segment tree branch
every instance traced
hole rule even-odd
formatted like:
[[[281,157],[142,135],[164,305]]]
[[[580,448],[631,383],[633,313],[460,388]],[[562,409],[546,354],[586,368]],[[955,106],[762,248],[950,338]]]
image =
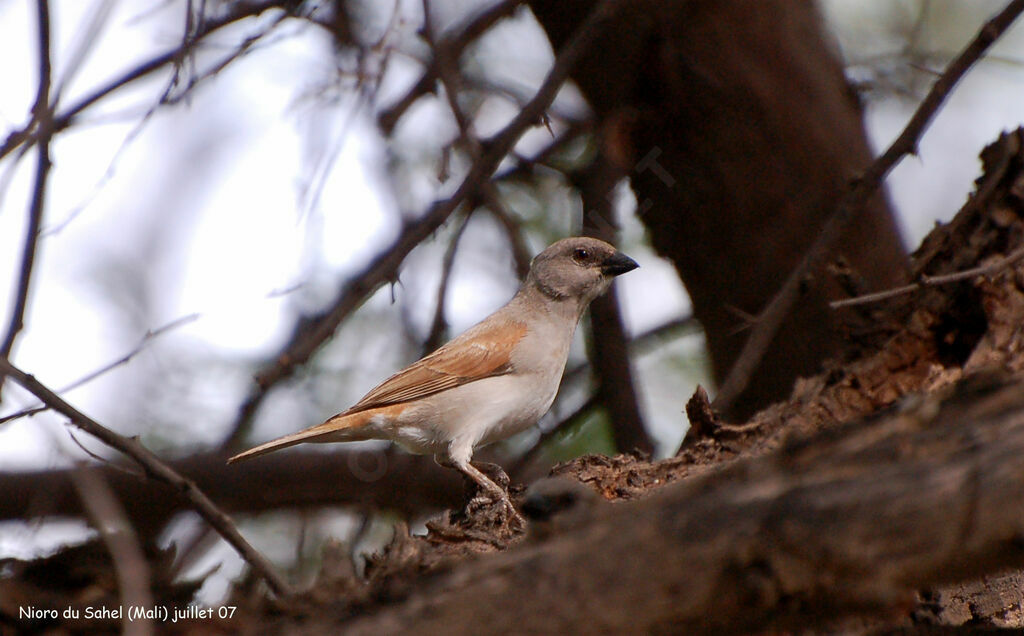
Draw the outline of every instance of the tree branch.
[[[793,442],[774,454],[733,464],[664,489],[642,500],[614,505],[593,504],[568,516],[584,520],[544,541],[522,544],[507,553],[464,563],[450,573],[420,583],[402,601],[346,623],[346,634],[393,633],[415,626],[417,631],[463,634],[489,624],[497,633],[573,631],[584,621],[593,632],[736,633],[826,625],[853,613],[898,611],[912,603],[914,590],[930,585],[970,579],[1024,565],[1024,512],[1018,500],[1024,481],[1024,382],[976,377],[955,387],[947,397],[928,396],[920,407],[873,421],[859,422]]]
[[[73,482],[92,525],[99,533],[110,554],[122,600],[123,606],[150,607],[153,603],[149,567],[135,533],[128,520],[123,507],[101,476],[91,467],[82,467],[76,471]],[[152,621],[143,617],[129,618],[128,612],[123,612],[121,619],[123,633],[130,635],[153,634]]]
[[[645,427],[634,382],[626,335],[614,286],[604,295],[594,300],[590,308],[590,319],[593,336],[591,347],[592,366],[598,382],[597,395],[610,417],[614,442],[620,452],[639,451],[652,454],[654,445]],[[620,167],[608,159],[604,151],[600,150],[595,158],[582,172],[579,185],[583,206],[582,232],[586,235],[614,242],[616,232],[612,192],[618,183],[626,175]]]
[[[445,314],[445,304],[451,275],[459,242],[465,230],[472,215],[468,212],[460,221],[443,256],[441,277],[436,295],[435,310],[430,329],[422,348],[422,355],[427,355],[442,345],[448,329],[448,324]]]
[[[14,303],[5,335],[0,346],[0,358],[10,357],[16,338],[24,326],[24,318],[37,248],[37,243],[45,207],[45,197],[51,163],[50,154],[50,142],[53,133],[52,110],[49,102],[51,87],[50,17],[48,0],[36,0],[39,80],[36,99],[32,109],[32,121],[30,126],[37,130],[36,152],[37,157],[32,197],[27,221]],[[0,390],[3,385],[4,376],[0,373]]]
[[[442,57],[448,59],[457,60],[468,45],[482,35],[499,21],[511,15],[523,0],[502,0],[469,19],[465,25],[453,29],[453,34],[443,36],[434,48],[435,52],[423,74],[414,86],[392,106],[382,111],[378,117],[378,125],[385,134],[389,136],[398,122],[411,105],[424,95],[433,91],[434,84],[438,79],[438,60]]]
[[[292,594],[290,586],[274,569],[272,565],[243,538],[230,518],[223,512],[190,480],[183,477],[161,460],[134,438],[126,438],[101,425],[76,409],[31,376],[14,366],[5,358],[0,358],[0,373],[8,375],[52,409],[69,418],[72,424],[85,431],[135,460],[149,476],[169,485],[187,498],[194,509],[205,520],[263,577],[277,596],[286,597]]]
[[[1012,0],[1002,11],[986,23],[971,42],[949,65],[921,103],[900,135],[881,156],[877,158],[855,182],[822,228],[817,238],[775,296],[760,313],[743,348],[718,391],[712,407],[719,411],[726,410],[745,389],[754,370],[775,337],[779,327],[797,301],[802,282],[828,254],[830,248],[856,217],[870,197],[877,191],[886,175],[905,155],[915,153],[919,139],[951,91],[968,70],[1006,30],[1024,10],[1024,0]]]
[[[443,509],[457,507],[464,503],[461,477],[439,467],[430,458],[398,453],[392,455],[379,451],[342,451],[329,453],[297,450],[269,455],[259,462],[227,466],[223,453],[204,453],[166,462],[173,471],[188,478],[223,510],[231,514],[254,515],[269,511],[345,506],[386,511],[411,519]],[[74,469],[0,473],[0,521],[56,517],[81,517],[84,512],[72,486]],[[127,514],[140,535],[152,537],[175,515],[191,505],[185,494],[125,469],[117,464],[106,464],[97,468],[118,499],[125,502]]]
[[[257,16],[268,10],[291,4],[282,0],[273,0],[268,2],[254,3],[235,3],[227,14],[221,18],[204,21],[202,30],[181,46],[154,57],[140,64],[96,89],[63,111],[53,116],[49,134],[56,134],[71,126],[77,116],[95,104],[121,88],[147,76],[169,64],[176,63],[185,57],[207,37],[217,31],[246,18]],[[33,121],[21,129],[10,132],[0,147],[0,160],[25,143],[37,143],[40,132]]]
[[[932,276],[922,274],[919,282],[877,292],[831,302],[830,307],[834,309],[873,303],[916,291],[923,287],[948,284],[994,274],[1007,269],[1014,264],[1024,258],[1024,246],[1003,257],[997,259],[987,264],[948,274]]]

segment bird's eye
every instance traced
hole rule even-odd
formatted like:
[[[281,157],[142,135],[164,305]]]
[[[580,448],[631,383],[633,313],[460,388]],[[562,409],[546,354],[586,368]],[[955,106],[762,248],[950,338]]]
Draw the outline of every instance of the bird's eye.
[[[574,250],[573,258],[579,263],[586,263],[590,258],[590,253],[587,249],[583,248],[578,248]]]

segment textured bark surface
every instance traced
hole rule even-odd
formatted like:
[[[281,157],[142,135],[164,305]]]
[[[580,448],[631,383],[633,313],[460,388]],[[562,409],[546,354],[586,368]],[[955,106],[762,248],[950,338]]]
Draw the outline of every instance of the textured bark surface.
[[[918,411],[896,414],[786,444],[778,453],[740,462],[626,505],[595,504],[575,515],[586,520],[562,535],[528,543],[508,553],[482,559],[425,581],[399,605],[343,625],[349,634],[374,634],[410,630],[471,634],[486,624],[498,633],[594,631],[694,633],[821,625],[853,612],[895,613],[913,603],[915,588],[1024,564],[1024,510],[1019,497],[1024,475],[1024,382],[988,379],[965,383],[943,396],[932,396]]]
[[[630,3],[617,28],[573,75],[608,134],[605,140],[630,178],[655,249],[672,260],[685,283],[705,332],[716,381],[723,378],[744,343],[743,317],[756,315],[774,294],[807,249],[844,189],[871,161],[858,103],[823,35],[814,3],[771,0],[760,2],[701,0]],[[816,374],[823,359],[839,350],[840,339],[825,302],[841,291],[823,270],[807,283],[804,297],[764,358],[750,386],[731,414],[742,418],[789,393],[796,378]],[[855,283],[865,290],[885,289],[903,280],[907,260],[886,202],[878,196],[834,252],[852,267]],[[590,0],[533,1],[531,7],[557,47],[592,6]]]

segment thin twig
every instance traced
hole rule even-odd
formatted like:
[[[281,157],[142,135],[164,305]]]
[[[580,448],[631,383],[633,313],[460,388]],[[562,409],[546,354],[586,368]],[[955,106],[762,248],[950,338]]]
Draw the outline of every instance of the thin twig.
[[[74,444],[87,456],[93,459],[98,463],[134,477],[140,478],[144,477],[144,472],[135,468],[134,465],[128,466],[124,466],[113,463],[107,458],[103,457],[89,449],[78,438],[71,429],[66,429],[69,436]]]
[[[938,286],[989,275],[999,272],[1024,259],[1024,247],[1020,247],[1009,254],[988,264],[953,273],[933,276],[921,275],[920,281],[906,285],[874,293],[831,302],[830,307],[834,309],[872,303],[912,292],[928,286]]]
[[[48,0],[36,0],[39,80],[36,99],[32,109],[32,126],[37,130],[36,153],[37,157],[32,197],[30,205],[23,244],[14,304],[4,338],[0,346],[0,357],[7,358],[11,354],[16,338],[24,326],[24,318],[37,248],[37,241],[44,211],[46,190],[51,163],[50,154],[50,142],[53,134],[52,109],[49,102],[51,86],[50,16]],[[3,384],[3,375],[0,373],[0,389]]]
[[[142,351],[147,342],[175,329],[195,321],[201,316],[197,313],[193,313],[174,320],[154,330],[147,330],[134,348],[119,358],[58,389],[58,393],[65,394],[86,384],[107,373],[117,367],[126,364]],[[24,417],[36,415],[49,409],[44,405],[40,405],[27,408],[0,418],[0,424]]]
[[[15,366],[5,358],[0,358],[0,374],[7,375],[52,409],[69,418],[72,424],[132,458],[141,466],[150,477],[169,485],[189,500],[198,514],[210,524],[252,567],[269,585],[275,594],[282,597],[290,596],[292,592],[290,585],[274,569],[267,559],[250,545],[239,532],[233,521],[223,512],[190,480],[179,474],[134,438],[124,437],[105,427],[76,409],[33,377]]]
[[[631,339],[629,343],[632,356],[638,353],[631,350],[638,349],[642,353],[644,348],[648,348],[665,338],[671,338],[691,332],[700,330],[700,324],[693,315],[686,315],[666,322],[641,333]],[[560,387],[575,381],[592,372],[590,361],[584,361],[567,369],[563,375]]]
[[[423,345],[423,355],[430,353],[440,346],[447,330],[448,324],[445,315],[445,303],[451,275],[459,242],[465,230],[472,215],[471,210],[463,216],[451,239],[443,257],[441,279],[438,287],[435,306],[435,310],[430,331]]]
[[[443,224],[457,208],[479,191],[480,184],[489,179],[501,162],[527,130],[541,120],[546,109],[552,103],[578,61],[595,41],[624,0],[602,0],[557,55],[554,65],[535,95],[503,129],[482,144],[483,152],[479,160],[474,162],[458,188],[450,198],[436,202],[419,218],[407,225],[393,243],[351,278],[332,305],[325,313],[307,322],[295,332],[278,357],[256,374],[257,387],[241,407],[232,432],[221,447],[231,451],[247,437],[252,418],[272,386],[291,375],[297,367],[306,363],[312,355],[335,331],[342,321],[370,295],[387,282],[395,280],[399,268],[409,253]]]
[[[553,165],[552,161],[556,154],[563,150],[582,136],[593,132],[594,123],[591,119],[583,121],[569,121],[567,129],[538,153],[530,157],[515,156],[517,163],[512,167],[496,175],[494,180],[499,182],[510,181],[532,174],[538,166],[550,168],[553,172],[565,173],[567,168]]]
[[[149,567],[137,536],[128,519],[125,510],[99,471],[89,467],[84,466],[74,473],[72,482],[82,502],[82,506],[94,527],[98,532],[110,555],[121,596],[123,608],[134,607],[147,608],[153,605]],[[154,633],[152,621],[142,616],[133,616],[127,611],[122,611],[122,634],[143,635]]]
[[[460,57],[466,47],[502,19],[511,15],[524,0],[502,0],[469,19],[465,25],[452,29],[453,35],[444,35],[434,48],[435,56],[430,60],[421,77],[409,91],[393,105],[380,113],[378,123],[385,135],[390,135],[398,121],[411,105],[424,95],[432,91],[438,76],[438,53],[443,52],[444,57],[456,60]]]
[[[193,68],[189,79],[184,89],[179,94],[171,96],[171,92],[176,82],[170,85],[161,101],[161,105],[174,105],[181,102],[200,84],[216,76],[230,64],[250,53],[258,42],[266,38],[292,15],[283,11],[273,22],[264,29],[243,39],[233,50],[200,74]],[[196,36],[189,37],[187,36],[180,49],[194,53],[189,58],[193,67]],[[180,69],[176,69],[177,74]]]
[[[521,280],[525,278],[529,271],[530,265],[532,260],[519,223],[515,220],[502,203],[496,186],[490,181],[485,190],[486,204],[492,216],[497,220],[504,230],[513,256],[517,277]]]
[[[207,20],[201,33],[190,40],[188,49],[178,47],[147,60],[91,92],[69,107],[53,116],[49,133],[56,134],[71,126],[76,117],[87,109],[121,88],[147,76],[183,58],[203,40],[215,32],[244,19],[257,16],[268,10],[280,7],[283,3],[279,0],[272,0],[257,4],[235,3],[226,15],[218,19]],[[22,128],[9,133],[0,148],[0,160],[24,144],[37,143],[40,132],[33,121]]]
[[[842,199],[836,210],[825,223],[814,242],[778,292],[761,312],[744,346],[720,388],[713,404],[715,410],[722,411],[732,405],[746,387],[752,374],[799,296],[801,282],[814,270],[873,194],[877,191],[886,175],[905,155],[916,153],[918,140],[954,87],[969,69],[1015,20],[1024,9],[1024,0],[1012,0],[1001,12],[985,24],[968,46],[951,62],[942,75],[934,84],[900,135],[885,152],[872,163]]]
[[[878,302],[885,300],[915,291],[921,288],[921,284],[916,282],[905,285],[880,291],[849,298],[829,302],[830,308],[837,309]]]

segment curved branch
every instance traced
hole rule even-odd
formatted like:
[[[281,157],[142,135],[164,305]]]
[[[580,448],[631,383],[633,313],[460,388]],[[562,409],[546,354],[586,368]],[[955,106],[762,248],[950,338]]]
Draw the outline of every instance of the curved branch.
[[[253,548],[241,535],[230,518],[223,512],[190,480],[183,477],[141,444],[137,439],[124,437],[99,424],[70,405],[30,375],[15,367],[5,358],[0,358],[0,374],[8,375],[49,407],[70,419],[71,423],[135,460],[145,471],[147,475],[170,486],[187,498],[194,509],[205,520],[266,580],[275,594],[284,597],[292,595],[291,587],[274,569],[267,559]]]

